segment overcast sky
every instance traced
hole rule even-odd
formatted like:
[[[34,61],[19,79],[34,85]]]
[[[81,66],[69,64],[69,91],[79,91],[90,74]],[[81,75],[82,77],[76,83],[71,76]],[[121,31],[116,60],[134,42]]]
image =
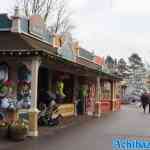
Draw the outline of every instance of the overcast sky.
[[[102,56],[111,55],[114,57],[124,57],[126,58],[134,52],[138,52],[141,57],[150,63],[150,0],[68,0],[70,3],[70,7],[74,12],[73,17],[73,21],[76,26],[76,28],[73,33],[75,38],[78,39],[82,47],[92,51],[93,50],[98,54]],[[0,12],[6,12],[11,10],[9,8],[13,7],[14,0],[0,0],[1,3]]]

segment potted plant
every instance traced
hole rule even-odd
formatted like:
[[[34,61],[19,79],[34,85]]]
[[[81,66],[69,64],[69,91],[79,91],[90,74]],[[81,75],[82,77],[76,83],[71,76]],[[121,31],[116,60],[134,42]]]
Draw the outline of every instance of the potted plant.
[[[9,137],[11,140],[18,141],[24,140],[27,136],[28,130],[28,126],[27,122],[23,121],[25,120],[19,121],[21,120],[18,121],[13,123],[9,126],[8,131]]]
[[[1,121],[0,124],[0,139],[5,138],[7,137],[8,131],[8,124],[5,122]]]

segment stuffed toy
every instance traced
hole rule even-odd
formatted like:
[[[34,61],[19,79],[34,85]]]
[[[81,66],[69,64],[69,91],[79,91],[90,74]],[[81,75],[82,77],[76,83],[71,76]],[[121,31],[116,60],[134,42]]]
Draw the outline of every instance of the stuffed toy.
[[[31,107],[31,96],[30,83],[24,82],[20,82],[18,85],[18,89],[17,98],[18,96],[17,108],[21,108],[28,109]]]

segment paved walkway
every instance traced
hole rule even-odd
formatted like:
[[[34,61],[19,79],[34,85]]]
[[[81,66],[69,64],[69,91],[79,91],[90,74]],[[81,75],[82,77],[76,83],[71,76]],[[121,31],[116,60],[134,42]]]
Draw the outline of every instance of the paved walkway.
[[[6,144],[5,145],[0,143],[0,150],[111,150],[112,148],[112,138],[117,137],[127,137],[135,139],[144,139],[142,138],[150,139],[150,114],[144,114],[141,110],[137,109],[134,105],[125,105],[127,106],[123,106],[121,111],[120,112],[110,113],[103,115],[101,119],[93,118],[89,118],[82,121],[82,119],[77,120],[75,123],[71,124],[63,129],[53,130],[53,132],[49,129],[45,129],[45,132],[42,133],[40,137],[33,139],[28,139],[22,142],[18,143],[10,143],[10,142]]]

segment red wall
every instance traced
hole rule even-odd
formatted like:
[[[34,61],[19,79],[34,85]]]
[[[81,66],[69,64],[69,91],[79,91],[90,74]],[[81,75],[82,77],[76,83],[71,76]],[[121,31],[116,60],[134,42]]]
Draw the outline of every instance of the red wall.
[[[112,110],[112,105],[113,105],[111,100],[102,100],[100,106],[101,104],[101,112],[111,112]],[[119,111],[121,108],[121,100],[119,99],[115,101],[115,111]]]
[[[110,112],[112,109],[112,102],[109,100],[102,100],[101,103],[101,112]]]

